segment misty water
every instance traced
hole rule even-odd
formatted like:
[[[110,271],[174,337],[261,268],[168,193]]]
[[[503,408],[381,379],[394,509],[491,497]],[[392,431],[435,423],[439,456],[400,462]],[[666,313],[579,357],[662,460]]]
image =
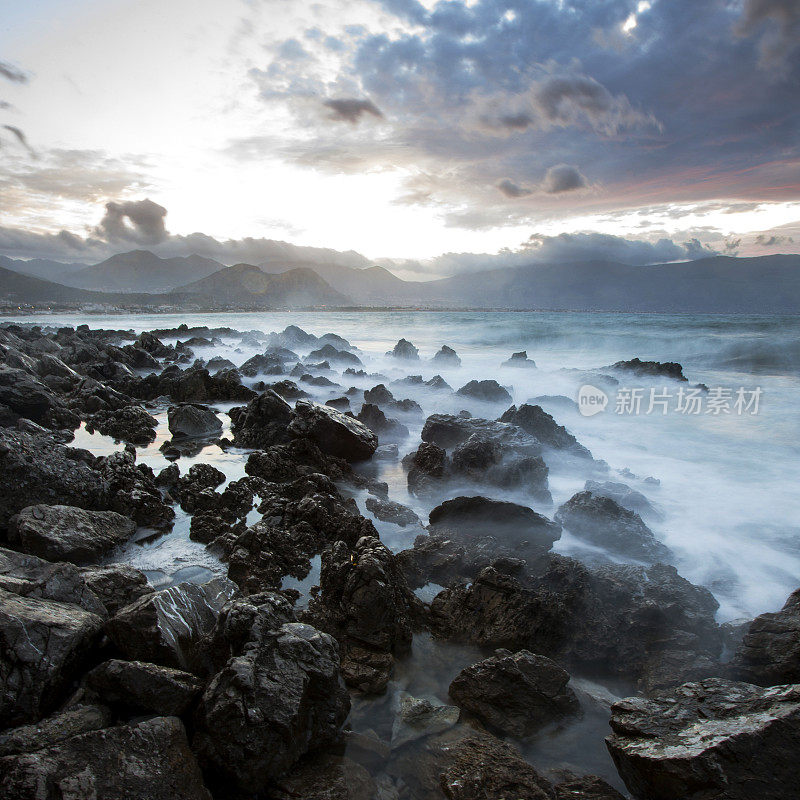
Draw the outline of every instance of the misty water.
[[[339,396],[350,386],[365,389],[415,374],[427,380],[439,373],[455,390],[472,379],[495,379],[508,388],[516,405],[535,399],[609,468],[606,475],[566,462],[548,461],[553,504],[532,502],[529,495],[472,485],[448,485],[446,493],[422,500],[409,493],[400,457],[417,448],[424,418],[431,413],[468,411],[475,416],[496,418],[507,408],[417,386],[391,387],[395,397],[415,399],[425,414],[392,413],[411,431],[395,459],[375,459],[359,469],[389,485],[389,498],[411,507],[425,524],[430,509],[448,496],[480,493],[525,504],[549,517],[591,478],[624,482],[650,499],[658,514],[646,519],[654,534],[672,550],[680,575],[711,590],[719,603],[719,623],[777,610],[800,583],[800,412],[800,317],[551,313],[298,312],[178,315],[90,315],[62,314],[20,317],[20,322],[140,331],[179,326],[228,327],[258,336],[223,335],[212,347],[192,347],[197,358],[224,357],[239,365],[264,349],[258,337],[294,324],[313,334],[336,333],[357,347],[367,373],[380,373],[385,379],[341,375],[344,366],[328,374],[340,387],[300,386],[321,402]],[[463,666],[481,657],[476,648],[437,644],[428,637],[416,636],[413,654],[399,667],[385,699],[355,703],[351,722],[356,729],[380,728],[391,717],[393,704],[401,689],[446,704],[448,683]],[[578,676],[574,682],[583,699],[583,719],[543,733],[525,747],[536,766],[579,766],[620,784],[601,741],[607,731],[609,688],[592,686]],[[141,568],[156,587],[185,580],[203,581],[226,570],[203,546],[188,539],[189,518],[178,509],[173,532],[160,536],[145,530],[112,557]],[[180,456],[181,472],[198,462],[214,463],[231,481],[242,476],[248,451],[208,443]],[[689,384],[662,378],[646,378],[602,369],[617,361],[634,358],[681,362]],[[155,442],[138,450],[138,459],[157,471],[169,463],[160,448],[168,437],[166,406],[152,411],[161,422]],[[385,544],[395,552],[409,547],[424,529],[373,520]],[[554,550],[585,560],[621,559],[585,545],[565,530]],[[606,410],[592,416],[581,416],[575,403],[580,387],[589,384],[607,393]],[[79,429],[74,443],[101,455],[122,446],[111,439]],[[679,390],[705,383],[700,413],[680,413],[676,407]],[[400,362],[385,355],[404,336],[420,350],[419,362]],[[460,368],[443,368],[429,361],[444,343],[455,349],[462,361]],[[626,390],[641,390],[641,413],[618,413],[617,402]],[[308,576],[285,579],[284,585],[307,593],[319,572],[317,557]],[[537,368],[501,367],[511,354],[525,349]],[[757,413],[734,406],[739,388],[750,401],[758,394]],[[216,404],[227,436],[230,404]],[[707,413],[718,394],[730,413]],[[651,388],[665,402],[648,412]],[[372,519],[365,505],[366,493],[355,493],[361,513]],[[439,587],[429,586],[417,593],[428,601]],[[243,378],[245,384],[289,376]]]

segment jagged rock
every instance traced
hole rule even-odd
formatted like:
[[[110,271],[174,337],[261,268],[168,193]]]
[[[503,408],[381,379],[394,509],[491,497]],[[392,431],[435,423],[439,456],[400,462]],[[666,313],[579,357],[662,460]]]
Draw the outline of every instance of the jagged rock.
[[[570,679],[569,674],[550,659],[521,650],[513,654],[501,650],[491,657],[463,669],[450,684],[449,694],[458,706],[474,715],[491,728],[517,738],[530,736],[548,722],[579,712],[579,702],[573,691],[567,685]]]
[[[235,370],[236,366],[233,362],[226,358],[219,356],[215,356],[208,361],[205,365],[205,367],[212,375],[222,370]]]
[[[83,579],[91,590],[101,601],[110,615],[114,615],[118,610],[145,595],[153,593],[153,588],[148,584],[146,576],[141,572],[127,564],[112,564],[105,566],[82,568],[81,573]]]
[[[419,351],[412,343],[403,338],[401,338],[392,350],[385,355],[400,359],[414,361],[419,361]]]
[[[187,474],[180,478],[171,489],[171,493],[180,503],[182,508],[190,514],[202,509],[202,502],[205,491],[211,490],[214,497],[213,490],[225,481],[226,477],[223,472],[209,464],[200,463],[192,465]]]
[[[248,402],[257,395],[254,391],[241,384],[241,378],[236,370],[221,370],[212,376],[207,369],[195,366],[182,371],[176,364],[163,370],[160,374],[152,374],[143,378],[133,376],[118,381],[117,388],[134,397],[145,400],[151,400],[164,395],[168,396],[176,403],[189,402],[240,401]]]
[[[150,354],[158,358],[164,358],[170,355],[171,349],[162,343],[159,338],[150,332],[142,332],[135,342],[136,346],[144,350]]]
[[[42,424],[48,424],[50,413],[62,403],[49,387],[30,374],[21,369],[16,369],[0,364],[0,403],[10,408],[18,415]]]
[[[114,547],[127,541],[136,530],[133,520],[111,511],[90,511],[65,505],[35,505],[23,509],[12,518],[9,524],[9,541],[23,551],[51,561],[67,561],[77,564],[96,563],[102,555]]]
[[[437,374],[432,378],[425,382],[425,386],[435,391],[442,392],[446,391],[449,392],[453,392],[452,387],[441,377],[443,376]]]
[[[119,610],[107,623],[106,631],[118,649],[126,658],[184,669],[189,665],[193,648],[200,638],[210,632],[222,607],[233,595],[235,588],[231,581],[215,579],[203,585],[184,583],[144,596]]]
[[[731,665],[736,677],[747,682],[763,686],[793,683],[800,683],[800,588],[789,596],[781,611],[774,613],[765,613],[754,619],[747,629]]]
[[[688,381],[683,372],[682,367],[679,363],[673,362],[642,361],[637,358],[625,361],[620,361],[605,368],[623,371],[628,371],[640,376],[647,376],[664,377],[679,381]]]
[[[344,364],[354,366],[362,366],[361,360],[353,353],[343,350],[339,350],[331,344],[325,344],[324,346],[309,353],[306,359],[313,362],[326,361],[332,364]]]
[[[749,800],[755,797],[768,797],[772,800],[789,800],[796,797],[800,769],[797,758],[797,747],[800,740],[800,687],[792,685],[763,689],[753,685],[712,678],[669,690],[650,699],[630,698],[612,705],[611,733],[606,743],[620,775],[635,796],[644,800]]]
[[[342,412],[349,411],[351,406],[349,398],[345,396],[328,399],[324,404]]]
[[[436,706],[426,699],[421,699],[406,695],[400,698],[399,709],[393,725],[391,744],[392,749],[397,749],[409,743],[447,730],[452,727],[458,722],[460,714],[458,707],[443,705]]]
[[[434,363],[438,366],[447,367],[461,367],[461,360],[456,351],[444,344],[441,349],[433,356],[432,361]]]
[[[17,727],[0,732],[0,757],[38,751],[80,734],[108,727],[112,721],[111,710],[104,706],[94,705],[79,705],[41,720],[34,724]]]
[[[364,402],[367,403],[377,405],[387,405],[393,402],[395,398],[390,390],[383,384],[378,384],[371,389],[364,391]]]
[[[541,444],[533,437],[516,426],[502,422],[477,418],[444,414],[433,414],[426,419],[421,435],[422,441],[434,443],[445,449],[451,449],[461,444],[475,434],[485,440],[492,441],[505,455],[516,454],[530,456],[540,455],[542,451]]]
[[[364,767],[346,757],[329,754],[317,754],[302,759],[288,775],[278,781],[270,792],[271,800],[295,800],[299,798],[306,800],[375,800],[378,796],[375,781]]]
[[[157,419],[140,406],[136,405],[128,405],[118,410],[101,411],[95,414],[87,424],[87,429],[91,431],[96,430],[117,440],[128,442],[137,445],[147,445],[156,438],[155,428],[159,425]]]
[[[23,597],[0,589],[0,718],[8,725],[17,725],[37,720],[54,707],[72,679],[76,677],[84,663],[91,657],[92,649],[102,629],[102,618],[75,605],[30,597]]]
[[[382,500],[372,497],[368,497],[365,502],[367,510],[374,514],[378,520],[392,522],[406,528],[407,525],[420,524],[420,519],[410,508],[401,504],[388,500]]]
[[[512,354],[510,358],[502,363],[500,367],[523,368],[532,369],[537,367],[535,361],[528,359],[527,352],[523,350]]]
[[[212,409],[206,406],[198,404],[183,404],[176,406],[171,406],[168,410],[168,427],[174,438],[192,438],[214,436],[219,434],[222,429],[222,424]]]
[[[203,687],[193,675],[183,671],[146,662],[113,659],[100,664],[87,674],[88,685],[107,705],[147,712],[178,716],[182,716],[198,696]]]
[[[297,384],[289,380],[284,380],[271,384],[270,388],[278,395],[286,400],[296,400],[308,397],[308,393],[298,387]]]
[[[625,509],[636,513],[643,517],[648,516],[659,520],[662,516],[644,494],[633,489],[626,484],[620,482],[587,480],[583,489],[597,496],[609,497]]]
[[[299,437],[307,437],[316,444],[323,453],[339,457],[351,462],[362,461],[370,458],[378,446],[378,437],[359,421],[333,409],[307,401],[298,401],[295,408],[295,416],[289,427],[290,434]]]
[[[374,433],[379,436],[381,440],[405,440],[409,435],[409,431],[407,427],[395,419],[391,419],[387,418],[382,410],[376,405],[369,403],[364,403],[356,418]]]
[[[242,791],[254,793],[263,790],[268,783],[286,774],[304,753],[334,742],[349,711],[349,697],[340,682],[338,649],[333,638],[307,625],[290,622],[264,634],[255,646],[247,647],[241,655],[233,657],[213,679],[204,692],[195,718],[196,729],[194,747],[204,765],[220,780],[233,783]]]
[[[107,728],[74,736],[40,751],[0,759],[0,794],[9,800],[91,800],[103,798],[118,800],[211,800],[211,796],[204,786],[201,773],[190,749],[183,724],[176,717],[156,717],[134,724]]]
[[[237,446],[264,448],[274,444],[284,443],[290,440],[289,426],[293,419],[293,412],[288,403],[273,390],[269,389],[253,399],[246,407],[233,408],[229,412],[232,422],[232,431],[234,435],[234,442]]]
[[[0,428],[0,526],[5,527],[12,516],[23,508],[43,502],[76,506],[89,509],[108,508],[109,486],[98,471],[91,468],[96,459],[87,451],[66,447],[47,434],[31,433]]]
[[[638,514],[622,507],[613,499],[584,491],[576,494],[558,509],[554,518],[577,537],[621,555],[649,562],[667,561],[672,557],[671,550],[657,540]]]
[[[472,380],[457,390],[456,394],[474,399],[492,403],[507,402],[511,402],[512,398],[508,391],[494,380],[481,380],[483,381]]]
[[[421,494],[433,488],[436,482],[443,477],[449,465],[449,460],[444,449],[432,443],[423,442],[415,453],[411,454],[408,460],[409,468],[407,479],[409,490],[415,494]]]
[[[534,437],[545,446],[555,449],[564,451],[581,458],[592,459],[591,454],[588,449],[579,444],[575,437],[555,421],[553,417],[537,405],[522,404],[519,408],[512,406],[500,417],[500,422],[513,424]]]
[[[253,356],[242,364],[238,369],[241,374],[250,377],[254,377],[259,374],[266,375],[279,375],[284,373],[284,360],[275,354],[267,353]]]
[[[313,473],[321,473],[335,480],[339,480],[352,471],[346,461],[322,453],[317,446],[307,439],[294,439],[285,445],[275,445],[262,451],[256,451],[249,456],[245,469],[247,474],[275,483],[285,483]]]

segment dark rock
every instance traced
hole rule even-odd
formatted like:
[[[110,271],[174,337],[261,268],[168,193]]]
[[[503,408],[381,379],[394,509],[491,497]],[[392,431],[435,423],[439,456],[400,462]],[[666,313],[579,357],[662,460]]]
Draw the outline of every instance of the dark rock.
[[[610,498],[624,508],[640,515],[658,519],[662,517],[645,495],[620,482],[587,480],[583,489],[595,495]]]
[[[203,783],[202,776],[188,743],[185,730],[180,720],[174,717],[156,717],[135,724],[113,727],[77,735],[37,752],[0,759],[0,793],[9,800],[52,800],[108,798],[115,800],[212,800]]]
[[[797,748],[800,741],[800,688],[794,685],[765,688],[713,678],[696,683],[689,683],[650,698],[628,698],[612,705],[612,734],[605,740],[619,773],[632,793],[643,800],[751,800],[755,797],[768,797],[772,800],[789,800],[796,797],[800,770],[797,759]]]
[[[348,758],[329,754],[316,754],[302,759],[288,775],[278,781],[270,792],[270,800],[295,800],[299,798],[306,800],[375,800],[378,796],[375,781],[364,767]]]
[[[268,375],[279,375],[284,373],[284,360],[277,356],[272,354],[260,354],[254,356],[246,361],[239,367],[238,371],[242,374],[249,377],[254,377],[259,374]]]
[[[102,555],[114,547],[127,541],[136,530],[133,520],[111,511],[90,511],[65,505],[35,505],[23,509],[9,522],[9,541],[23,551],[51,561],[67,561],[77,564],[96,563]]]
[[[423,442],[432,442],[446,449],[451,449],[466,441],[470,436],[477,435],[486,440],[492,441],[505,455],[516,454],[530,456],[540,455],[542,450],[541,446],[537,439],[523,431],[515,425],[502,422],[460,415],[434,414],[426,419],[421,435]]]
[[[429,700],[405,695],[400,698],[399,709],[393,725],[391,744],[392,749],[398,749],[411,742],[446,731],[454,726],[458,722],[460,714],[459,709],[454,706],[432,704]]]
[[[190,438],[216,436],[222,431],[222,424],[212,409],[206,406],[197,404],[183,404],[176,406],[171,406],[168,410],[168,427],[174,438]]]
[[[379,407],[370,403],[364,403],[356,418],[380,438],[380,440],[404,440],[409,436],[409,432],[408,428],[395,419],[389,419]]]
[[[395,398],[390,390],[388,390],[384,384],[378,384],[371,389],[364,391],[364,402],[367,403],[377,405],[387,405],[393,402]]]
[[[501,364],[502,367],[523,368],[531,369],[536,367],[536,362],[528,358],[527,351],[520,351],[512,354],[510,358]]]
[[[235,370],[236,366],[233,362],[220,356],[215,356],[208,361],[205,366],[206,368],[212,375],[222,370]]]
[[[501,422],[513,424],[534,437],[545,446],[555,449],[565,451],[579,457],[591,459],[591,454],[588,449],[579,444],[575,437],[555,421],[553,417],[537,405],[524,404],[518,408],[512,405],[500,418]]]
[[[621,555],[649,562],[669,560],[672,555],[670,550],[657,540],[638,514],[621,507],[617,502],[610,498],[583,491],[575,495],[558,509],[554,518],[577,537]]]
[[[342,388],[336,382],[324,376],[314,376],[310,374],[302,374],[300,377],[300,382],[306,383],[312,386],[323,387],[337,387]]]
[[[159,425],[157,419],[140,406],[136,405],[129,405],[117,410],[101,411],[95,414],[87,424],[87,428],[90,432],[96,430],[119,441],[123,441],[138,445],[147,445],[156,438],[155,428]]]
[[[0,402],[17,414],[38,423],[47,425],[50,419],[50,413],[62,403],[49,387],[33,376],[22,370],[0,365]]]
[[[747,682],[763,686],[794,683],[800,683],[800,588],[789,596],[781,611],[774,613],[765,613],[754,619],[747,629],[740,646],[735,655],[731,666],[736,677]]]
[[[322,361],[327,361],[331,364],[345,364],[351,366],[362,366],[361,360],[353,353],[343,350],[339,350],[331,344],[325,344],[324,346],[309,353],[306,359],[313,362]]]
[[[224,603],[232,597],[235,587],[228,580],[216,579],[203,585],[184,583],[144,596],[119,610],[106,626],[107,633],[118,649],[128,658],[183,669],[189,665],[193,648],[200,638],[210,632]]]
[[[627,371],[639,376],[645,376],[664,377],[683,382],[688,381],[683,372],[682,367],[679,363],[673,362],[642,361],[635,357],[634,359],[626,361],[620,361],[606,368],[623,371]]]
[[[152,594],[154,590],[148,583],[146,577],[143,573],[127,564],[111,564],[106,566],[83,568],[80,573],[87,585],[103,604],[110,615],[114,615],[119,609],[132,603],[145,595]]]
[[[432,378],[425,382],[425,386],[435,391],[442,391],[453,392],[452,387],[443,379],[441,375],[436,375]]]
[[[180,502],[182,509],[191,514],[202,507],[201,495],[207,490],[212,490],[224,482],[227,478],[222,471],[209,464],[197,463],[192,466],[187,473],[178,480],[172,488],[171,493]]]
[[[597,776],[589,775],[577,778],[572,778],[554,786],[555,800],[625,800],[624,796],[606,782]]]
[[[284,380],[271,384],[269,388],[285,400],[295,400],[308,397],[308,393],[298,387],[293,381],[288,380]]]
[[[474,399],[492,403],[507,402],[511,402],[512,398],[508,391],[494,380],[484,380],[480,381],[474,380],[469,382],[457,390],[456,394]]]
[[[420,524],[420,520],[416,513],[406,506],[389,500],[382,500],[372,497],[366,498],[366,508],[377,518],[382,521],[392,522],[403,527],[409,525]]]
[[[203,687],[193,675],[183,671],[146,662],[113,659],[100,664],[87,674],[87,685],[99,695],[104,704],[125,709],[178,716],[182,716],[196,699]]]
[[[290,438],[289,426],[293,419],[293,412],[288,403],[273,390],[269,389],[253,399],[246,407],[232,408],[229,413],[232,420],[232,428],[234,442],[237,446],[265,448],[271,445],[287,442]]]
[[[334,409],[306,401],[298,401],[295,410],[295,416],[289,428],[291,434],[298,437],[307,437],[317,445],[323,453],[339,457],[351,462],[362,461],[370,458],[379,444],[377,436],[359,421]]]
[[[388,352],[387,355],[399,359],[415,361],[419,361],[419,351],[412,343],[403,338],[401,338],[394,347],[392,351]]]
[[[102,618],[75,605],[28,597],[23,597],[0,589],[0,717],[6,725],[17,725],[37,720],[53,708],[69,685],[92,654],[92,649],[102,629]]]
[[[530,736],[549,722],[579,712],[579,703],[574,693],[567,685],[570,679],[569,673],[548,658],[522,650],[512,654],[507,651],[500,651],[493,656],[463,669],[450,684],[449,693],[458,706],[474,715],[491,728],[517,738]]]
[[[342,396],[343,397],[332,398],[326,401],[325,405],[326,405],[342,412],[350,410],[350,401],[348,397]]]
[[[432,361],[434,363],[438,366],[447,367],[461,367],[461,360],[455,350],[444,344],[441,349],[433,356]]]
[[[143,332],[136,340],[135,344],[140,348],[158,358],[164,358],[171,354],[171,349],[160,341],[153,333],[147,332]]]
[[[432,443],[423,442],[415,453],[411,454],[408,459],[409,469],[407,479],[409,491],[416,494],[424,493],[434,487],[437,481],[443,477],[449,466],[449,460],[444,449]]]
[[[140,399],[149,400],[165,395],[169,397],[176,403],[188,402],[241,401],[247,402],[257,395],[254,391],[241,384],[241,378],[236,370],[221,370],[212,376],[207,369],[195,366],[182,371],[177,365],[172,365],[158,374],[154,373],[144,378],[134,377],[118,380],[117,388],[132,396]]]

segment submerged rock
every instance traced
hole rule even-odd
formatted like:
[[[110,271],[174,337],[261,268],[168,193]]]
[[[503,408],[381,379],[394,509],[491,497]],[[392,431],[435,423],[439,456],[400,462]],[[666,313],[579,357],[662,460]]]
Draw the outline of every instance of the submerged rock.
[[[623,371],[627,371],[639,376],[645,376],[664,377],[683,382],[689,380],[684,376],[681,364],[674,362],[641,361],[638,357],[630,360],[617,362],[605,368]]]
[[[420,520],[416,513],[408,507],[398,503],[388,500],[383,500],[373,497],[368,497],[365,502],[367,510],[374,514],[378,520],[392,522],[403,527],[409,525],[420,524]]]
[[[510,358],[502,363],[501,367],[523,368],[532,369],[537,367],[535,361],[528,359],[527,352],[523,350],[512,354]]]
[[[9,541],[23,551],[51,561],[68,561],[75,564],[96,563],[102,555],[114,547],[127,541],[135,533],[136,526],[131,519],[111,511],[89,511],[71,506],[57,505],[35,505],[23,509],[9,522]]]
[[[613,732],[605,741],[621,776],[632,793],[642,800],[750,800],[755,797],[768,797],[772,800],[791,800],[796,797],[800,770],[797,758],[797,747],[800,740],[800,687],[793,685],[764,689],[747,684],[712,678],[696,683],[689,683],[651,698],[630,698],[613,704],[611,724]]]
[[[508,390],[499,384],[494,380],[481,380],[483,381],[472,380],[457,390],[456,394],[474,399],[492,403],[511,402],[512,398]]]
[[[171,406],[168,410],[168,421],[169,429],[175,438],[194,438],[214,436],[219,434],[222,429],[222,423],[210,407],[198,404],[182,404],[177,406]]]
[[[369,459],[378,447],[378,437],[363,424],[357,420],[332,408],[306,401],[298,401],[295,410],[295,416],[288,428],[293,436],[307,437],[317,445],[323,453],[343,458],[348,461],[355,462]]]
[[[397,749],[409,743],[447,730],[452,727],[458,722],[460,714],[458,707],[445,705],[433,705],[428,699],[420,699],[407,695],[401,697],[398,712],[393,725],[391,747]]]

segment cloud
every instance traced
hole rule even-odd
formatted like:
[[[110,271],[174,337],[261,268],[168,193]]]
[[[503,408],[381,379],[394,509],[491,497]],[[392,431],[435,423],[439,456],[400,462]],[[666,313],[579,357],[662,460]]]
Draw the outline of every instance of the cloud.
[[[742,15],[734,27],[734,31],[738,36],[747,37],[760,33],[759,45],[760,59],[760,67],[767,69],[779,68],[783,72],[788,56],[800,45],[800,4],[795,0],[745,0]]]
[[[165,223],[167,209],[148,199],[138,201],[110,202],[106,204],[106,212],[95,233],[111,242],[130,242],[140,244],[158,244],[168,238]]]
[[[27,74],[22,71],[8,62],[0,61],[0,76],[14,83],[27,83],[29,79]]]
[[[584,188],[588,185],[586,178],[581,174],[577,167],[565,164],[561,164],[550,167],[546,173],[542,185],[543,191],[548,194],[558,194]]]
[[[19,128],[8,124],[5,124],[1,127],[10,132],[16,139],[31,155],[36,156],[36,153],[29,143],[23,131]]]
[[[794,238],[790,236],[780,235],[771,235],[759,234],[755,240],[755,244],[764,247],[773,247],[786,245],[794,243]]]
[[[325,99],[322,104],[331,110],[330,119],[349,122],[354,125],[358,123],[364,114],[369,114],[377,118],[382,118],[383,114],[370,99],[345,98]]]
[[[520,198],[531,194],[533,190],[520,186],[507,178],[502,180],[497,184],[497,188],[507,197],[512,198]]]

